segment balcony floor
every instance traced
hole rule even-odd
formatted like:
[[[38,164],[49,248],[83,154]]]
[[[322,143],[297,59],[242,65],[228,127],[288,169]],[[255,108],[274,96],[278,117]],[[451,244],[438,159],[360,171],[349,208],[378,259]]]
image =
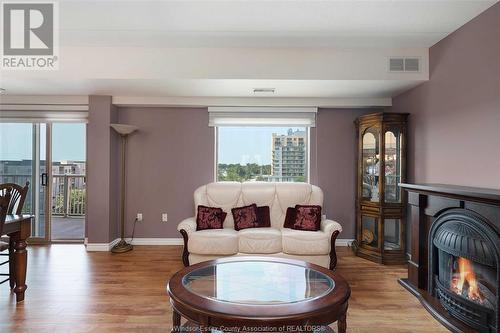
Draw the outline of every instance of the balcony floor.
[[[52,216],[52,226],[51,230],[52,236],[52,240],[84,240],[85,221],[85,217],[72,217]]]

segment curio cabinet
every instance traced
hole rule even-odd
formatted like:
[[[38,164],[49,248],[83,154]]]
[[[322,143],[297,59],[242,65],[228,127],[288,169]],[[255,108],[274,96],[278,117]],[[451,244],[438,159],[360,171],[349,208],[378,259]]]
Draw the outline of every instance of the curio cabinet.
[[[404,215],[406,202],[404,193],[399,184],[406,181],[406,151],[407,129],[407,114],[393,113],[375,113],[362,116],[355,121],[357,133],[357,159],[356,238],[353,245],[353,249],[358,256],[383,264],[400,264],[406,262],[405,245],[405,222]]]

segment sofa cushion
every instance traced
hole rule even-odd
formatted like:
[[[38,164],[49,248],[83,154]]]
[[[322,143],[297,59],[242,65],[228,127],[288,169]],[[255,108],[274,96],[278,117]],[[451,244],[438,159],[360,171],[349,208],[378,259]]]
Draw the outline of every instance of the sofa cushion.
[[[285,228],[293,228],[293,226],[295,222],[296,216],[296,212],[295,208],[291,207],[287,207],[285,218],[283,226]]]
[[[317,231],[320,229],[321,219],[321,206],[315,205],[295,205],[295,220],[293,225],[293,229],[297,230],[312,231]]]
[[[195,193],[195,204],[199,204],[217,207],[221,207],[224,212],[228,213],[227,217],[224,222],[224,228],[234,228],[234,221],[231,212],[231,208],[237,207],[246,205],[241,201],[241,188],[242,184],[239,182],[220,182],[216,183],[211,183],[206,185],[206,192],[205,197],[206,203],[196,200],[197,196]]]
[[[231,209],[232,214],[234,221],[234,229],[237,231],[248,228],[271,227],[270,213],[269,206],[265,206],[257,207],[255,203],[251,205],[242,207],[238,207]],[[255,212],[255,216],[253,215]]]
[[[273,228],[248,228],[250,229],[245,229],[238,232],[239,244],[239,252],[243,253],[262,254],[267,254],[278,253],[282,251],[282,244],[281,231],[277,229]]]
[[[270,210],[269,206],[259,206],[261,207],[257,207],[257,210],[259,227],[271,227]]]
[[[231,211],[234,221],[234,229],[238,231],[238,230],[255,227],[258,227],[258,223],[257,204],[251,204],[251,205],[240,207],[232,208]]]
[[[201,230],[210,229],[223,229],[223,223],[226,217],[227,213],[223,212],[221,208],[210,207],[199,205],[197,208],[196,229],[197,231]]]
[[[191,253],[211,255],[230,255],[238,253],[238,232],[232,229],[225,228],[223,229],[212,229],[197,231],[190,233],[188,240],[188,248]]]
[[[288,254],[309,255],[325,255],[330,253],[330,245],[331,239],[330,235],[322,231],[304,231],[285,228],[281,230],[282,234],[282,242],[283,252]]]

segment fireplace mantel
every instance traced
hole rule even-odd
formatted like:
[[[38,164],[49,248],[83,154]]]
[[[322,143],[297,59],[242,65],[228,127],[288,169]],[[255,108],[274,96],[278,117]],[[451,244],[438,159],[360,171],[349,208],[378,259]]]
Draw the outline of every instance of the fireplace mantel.
[[[500,190],[440,184],[400,184],[408,193],[408,200],[409,208],[407,213],[408,229],[412,238],[409,244],[410,259],[408,261],[408,278],[400,280],[401,284],[419,299],[424,307],[439,321],[453,332],[472,332],[471,328],[448,313],[437,298],[433,296],[432,287],[429,283],[429,258],[429,233],[435,220],[445,212],[458,209],[469,211],[482,217],[493,230],[500,235]]]
[[[444,197],[455,198],[461,200],[478,202],[489,203],[495,205],[500,205],[500,190],[496,189],[481,188],[464,186],[441,184],[408,184],[404,183],[400,186],[410,192],[415,192],[430,195],[435,195]]]

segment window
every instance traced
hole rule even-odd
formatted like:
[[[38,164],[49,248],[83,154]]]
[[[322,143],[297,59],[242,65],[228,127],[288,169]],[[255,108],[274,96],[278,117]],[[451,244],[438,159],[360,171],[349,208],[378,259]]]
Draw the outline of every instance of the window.
[[[278,127],[256,126],[224,126],[216,128],[217,138],[217,155],[216,176],[218,181],[245,181],[308,182],[308,161],[309,157],[308,144],[309,128],[285,126]]]
[[[216,173],[215,177],[217,181],[258,181],[281,182],[307,182],[309,177],[309,128],[315,127],[317,108],[307,107],[262,107],[209,107],[209,126],[216,127]]]

